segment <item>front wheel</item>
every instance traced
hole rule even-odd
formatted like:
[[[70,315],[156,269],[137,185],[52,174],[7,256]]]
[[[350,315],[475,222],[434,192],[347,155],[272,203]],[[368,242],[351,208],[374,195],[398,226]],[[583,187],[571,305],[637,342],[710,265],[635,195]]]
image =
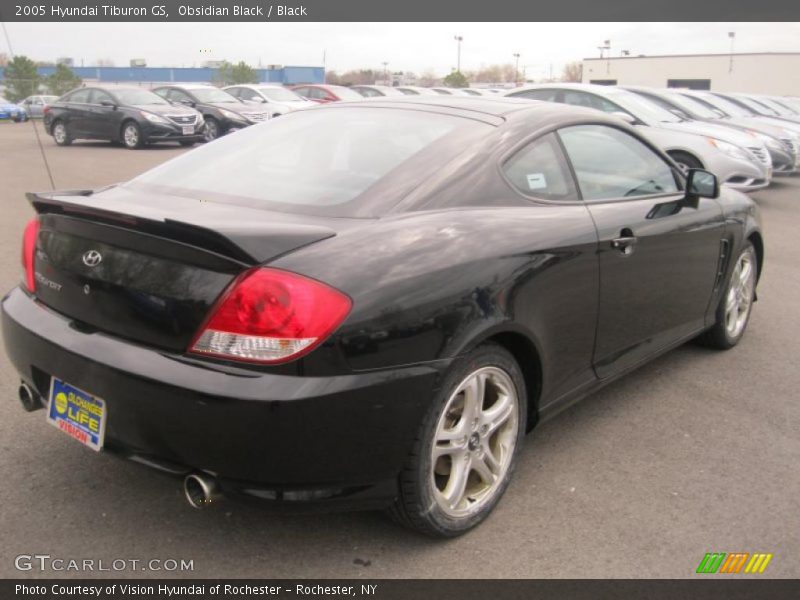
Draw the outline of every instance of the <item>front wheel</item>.
[[[399,496],[390,512],[397,522],[426,534],[438,537],[454,537],[470,530],[484,520],[491,512],[508,486],[525,430],[527,408],[524,378],[516,361],[506,350],[496,344],[485,344],[453,364],[423,423],[399,482]]]
[[[131,149],[140,149],[144,144],[140,127],[135,122],[131,121],[124,124],[122,130],[122,141],[126,148]]]
[[[221,130],[219,123],[213,118],[207,118],[206,123],[204,135],[206,143],[212,141],[216,139],[220,136]]]
[[[62,146],[67,146],[72,143],[72,139],[70,135],[66,125],[61,121],[57,121],[52,128],[52,134],[55,141],[57,145]]]
[[[719,349],[729,349],[736,345],[743,336],[750,317],[755,296],[755,291],[758,273],[758,265],[756,253],[753,244],[748,242],[737,258],[728,284],[717,308],[715,324],[701,336],[700,340],[707,346]]]

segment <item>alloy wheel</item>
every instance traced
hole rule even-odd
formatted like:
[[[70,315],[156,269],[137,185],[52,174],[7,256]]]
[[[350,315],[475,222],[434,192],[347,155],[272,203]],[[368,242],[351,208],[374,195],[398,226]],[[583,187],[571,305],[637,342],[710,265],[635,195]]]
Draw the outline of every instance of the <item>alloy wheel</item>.
[[[206,124],[205,133],[205,137],[206,141],[212,141],[219,137],[219,128],[217,124],[213,120],[209,120]]]
[[[138,129],[135,125],[131,124],[126,126],[123,133],[124,143],[130,148],[134,148],[138,145],[139,141],[139,133]]]
[[[725,307],[725,325],[728,335],[732,338],[737,338],[742,332],[747,322],[752,306],[755,284],[755,269],[753,252],[745,251],[740,256],[733,271],[727,293]]]
[[[58,144],[63,144],[67,137],[66,130],[65,126],[61,123],[57,123],[53,130],[53,135],[55,139]]]
[[[475,371],[465,378],[449,398],[436,427],[431,453],[431,479],[433,494],[442,511],[452,517],[465,517],[474,514],[490,501],[501,486],[512,460],[518,434],[518,395],[511,377],[502,369],[495,367],[485,367]]]

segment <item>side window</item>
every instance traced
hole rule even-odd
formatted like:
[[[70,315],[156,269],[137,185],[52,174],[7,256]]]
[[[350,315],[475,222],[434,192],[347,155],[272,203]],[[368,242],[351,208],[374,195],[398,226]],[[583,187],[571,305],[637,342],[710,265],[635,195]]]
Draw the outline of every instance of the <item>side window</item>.
[[[561,129],[559,133],[575,172],[582,195],[584,200],[593,200],[645,196],[655,194],[675,193],[679,191],[678,180],[670,165],[643,143],[629,134],[615,128],[603,125],[580,125]]]
[[[72,103],[78,103],[85,104],[89,102],[90,92],[91,94],[91,89],[81,89],[71,94],[66,101]]]
[[[185,93],[179,90],[174,89],[170,89],[168,99],[174,102],[188,104],[192,102],[191,98]]]
[[[510,95],[513,97],[525,98],[550,102],[555,102],[557,89],[537,89],[535,90],[530,90]]]
[[[92,90],[92,93],[90,97],[90,104],[99,104],[104,101],[113,103],[112,97],[107,93],[101,90],[94,89],[96,90]]]
[[[237,88],[238,94],[236,97],[242,100],[260,100],[261,98],[256,92],[250,89],[246,88]]]
[[[244,94],[245,90],[242,88],[227,88],[223,90],[225,91],[238,99],[244,99]]]
[[[502,166],[509,181],[520,191],[524,194],[548,200],[578,200],[572,177],[555,135],[551,133],[535,140],[520,150]]]
[[[309,88],[308,93],[308,97],[315,99],[319,99],[321,100],[326,99],[330,96],[326,90],[318,88]]]
[[[309,88],[305,87],[302,87],[298,88],[294,88],[293,91],[299,95],[304,96],[302,97],[310,98],[309,92]]]

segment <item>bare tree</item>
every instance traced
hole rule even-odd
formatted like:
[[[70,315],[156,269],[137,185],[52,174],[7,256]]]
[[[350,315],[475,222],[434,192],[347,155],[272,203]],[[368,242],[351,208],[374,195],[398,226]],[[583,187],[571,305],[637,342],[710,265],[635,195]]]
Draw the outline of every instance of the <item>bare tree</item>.
[[[441,78],[437,77],[433,71],[429,69],[423,71],[419,78],[418,83],[421,86],[426,87],[430,87],[441,83]]]
[[[566,64],[563,69],[561,80],[565,82],[574,82],[578,83],[582,81],[582,62],[578,61],[574,61]]]

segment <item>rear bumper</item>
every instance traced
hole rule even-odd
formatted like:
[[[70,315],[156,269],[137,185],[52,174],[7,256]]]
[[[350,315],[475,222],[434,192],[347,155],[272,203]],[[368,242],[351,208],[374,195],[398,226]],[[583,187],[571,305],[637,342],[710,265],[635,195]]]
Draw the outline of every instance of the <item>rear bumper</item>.
[[[104,449],[176,474],[202,470],[218,476],[224,492],[242,493],[268,500],[300,501],[325,499],[327,503],[358,507],[385,505],[395,496],[397,476],[411,448],[443,367],[417,366],[385,371],[317,378],[288,376],[208,364],[136,345],[104,334],[81,332],[71,320],[46,308],[17,287],[2,300],[2,329],[7,354],[22,378],[46,399],[51,375],[104,399],[108,410]]]

